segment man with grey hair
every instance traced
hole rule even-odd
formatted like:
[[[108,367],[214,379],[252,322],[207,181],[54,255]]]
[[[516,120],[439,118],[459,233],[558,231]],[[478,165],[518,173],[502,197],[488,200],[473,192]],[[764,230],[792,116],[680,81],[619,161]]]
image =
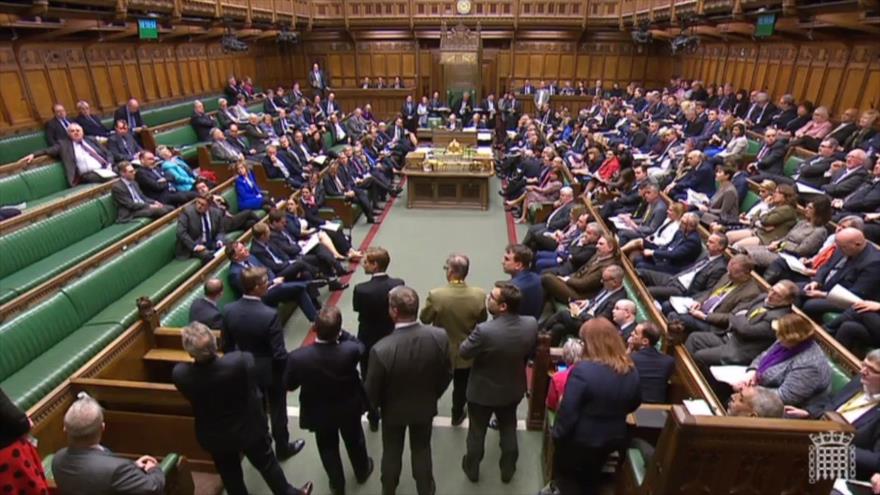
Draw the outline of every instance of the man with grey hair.
[[[409,430],[413,475],[419,495],[435,494],[435,484],[432,471],[431,444],[432,422],[437,413],[437,402],[447,388],[452,377],[448,336],[442,329],[418,323],[419,297],[415,290],[406,286],[397,286],[389,292],[389,315],[395,326],[393,332],[376,343],[371,349],[365,387],[368,399],[382,415],[382,448],[381,477],[384,495],[394,494],[398,485],[402,464],[401,459],[407,430]]]
[[[253,354],[234,350],[218,357],[216,338],[208,327],[198,322],[193,322],[182,329],[182,345],[195,362],[176,364],[172,372],[172,382],[191,404],[195,420],[195,433],[200,446],[210,453],[227,493],[231,495],[248,494],[241,467],[242,453],[260,473],[273,495],[311,494],[313,484],[309,481],[299,490],[289,484],[273,452],[259,388]]]
[[[574,195],[573,190],[567,186],[561,189],[559,199],[554,205],[554,209],[547,218],[545,222],[530,226],[522,243],[534,251],[542,249],[547,250],[556,249],[555,240],[550,243],[544,233],[548,233],[552,234],[556,232],[565,230],[569,226],[571,210],[574,205]]]
[[[765,92],[758,92],[755,97],[755,101],[747,113],[745,119],[747,127],[751,128],[758,132],[766,128],[770,123],[777,110],[775,106],[770,101],[769,95]]]
[[[619,265],[609,265],[602,271],[602,290],[591,299],[574,300],[569,303],[569,307],[558,311],[543,321],[540,327],[543,331],[549,332],[551,336],[551,345],[558,346],[567,335],[576,336],[583,323],[595,317],[604,317],[611,321],[614,317],[613,310],[618,302],[626,297],[626,291],[623,285],[624,271]]]
[[[444,268],[447,283],[445,287],[432,289],[429,293],[420,315],[422,323],[439,327],[445,330],[448,336],[453,368],[453,384],[451,417],[453,426],[461,424],[465,420],[466,391],[472,361],[459,357],[459,348],[476,326],[487,319],[486,293],[482,288],[468,286],[465,281],[469,270],[469,258],[461,254],[450,254],[447,259]]]
[[[84,393],[80,393],[79,397],[70,407],[64,417],[64,430],[67,435],[69,446],[58,451],[53,458],[52,467],[55,481],[61,493],[72,495],[113,494],[121,494],[156,495],[165,493],[165,476],[156,459],[149,456],[143,456],[134,461],[117,457],[100,443],[105,425],[101,406],[95,400]]]
[[[636,266],[639,270],[646,269],[672,274],[678,272],[697,260],[702,251],[702,243],[700,235],[697,229],[699,225],[699,218],[694,212],[688,212],[682,216],[679,229],[669,243],[663,246],[656,246],[646,242],[645,246],[649,249],[642,249],[643,258]]]
[[[770,389],[760,386],[746,387],[732,395],[728,405],[728,414],[732,416],[766,418],[782,418],[786,407],[775,390]]]

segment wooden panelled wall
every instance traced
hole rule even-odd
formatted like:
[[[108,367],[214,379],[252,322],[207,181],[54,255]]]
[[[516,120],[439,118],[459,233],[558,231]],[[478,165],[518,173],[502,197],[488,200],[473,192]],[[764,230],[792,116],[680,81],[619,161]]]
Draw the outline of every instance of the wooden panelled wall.
[[[645,48],[641,52],[630,42],[594,42],[582,43],[549,41],[545,42],[520,41],[509,43],[505,46],[484,48],[482,58],[483,96],[489,91],[497,93],[511,85],[515,88],[520,88],[526,78],[537,84],[540,79],[564,81],[591,81],[602,78],[609,85],[618,81],[623,87],[631,81],[654,86],[665,83],[672,75],[672,67],[665,52]],[[257,67],[260,80],[273,84],[297,80],[304,84],[304,75],[314,61],[322,63],[328,71],[334,86],[355,88],[367,76],[374,84],[379,75],[388,80],[399,74],[408,87],[416,87],[418,96],[434,90],[443,90],[438,48],[413,41],[372,41],[368,42],[306,42],[296,47],[279,48]]]
[[[131,97],[138,98],[143,105],[171,101],[202,94],[220,92],[229,75],[255,75],[258,51],[253,49],[247,54],[225,55],[218,44],[192,43],[172,44],[80,43],[79,42],[11,45],[0,46],[0,132],[41,126],[52,114],[52,102],[63,103],[70,115],[76,116],[75,103],[82,98],[89,101],[95,111],[104,114],[112,111]]]
[[[778,43],[756,44],[710,44],[701,46],[696,54],[684,56],[677,60],[677,70],[684,78],[698,78],[708,82],[722,83],[731,82],[738,88],[767,90],[775,99],[783,94],[790,93],[799,101],[806,99],[818,105],[828,105],[835,117],[844,109],[852,107],[863,109],[880,107],[880,45],[875,42],[836,43],[816,42],[793,44]]]

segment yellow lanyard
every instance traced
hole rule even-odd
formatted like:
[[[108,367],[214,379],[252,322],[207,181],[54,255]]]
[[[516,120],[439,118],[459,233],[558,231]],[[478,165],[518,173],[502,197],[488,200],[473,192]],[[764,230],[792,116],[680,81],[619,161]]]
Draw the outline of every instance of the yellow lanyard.
[[[729,283],[724,286],[718,289],[711,294],[711,296],[719,296],[724,295],[733,290],[733,288],[732,283]]]
[[[861,402],[864,397],[864,392],[860,392],[853,397],[838,409],[837,412],[844,413],[870,407],[878,403],[877,399],[872,400],[868,402]]]
[[[748,319],[750,320],[767,312],[767,309],[763,307],[760,307],[750,312]]]

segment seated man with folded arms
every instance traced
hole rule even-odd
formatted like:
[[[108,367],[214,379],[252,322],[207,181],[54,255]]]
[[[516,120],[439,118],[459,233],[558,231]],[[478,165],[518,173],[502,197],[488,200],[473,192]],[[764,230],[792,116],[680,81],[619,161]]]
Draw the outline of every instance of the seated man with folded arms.
[[[68,438],[68,447],[62,449],[56,453],[52,461],[52,469],[55,481],[61,493],[70,495],[103,494],[161,495],[165,493],[165,476],[156,459],[150,456],[143,456],[134,461],[118,457],[100,443],[105,426],[102,408],[98,402],[84,393],[80,393],[78,398],[67,411],[64,417],[64,430]]]
[[[128,125],[123,119],[115,122],[115,134],[109,137],[107,144],[107,148],[110,152],[115,164],[124,161],[137,162],[139,153],[143,150],[134,137],[129,131]]]

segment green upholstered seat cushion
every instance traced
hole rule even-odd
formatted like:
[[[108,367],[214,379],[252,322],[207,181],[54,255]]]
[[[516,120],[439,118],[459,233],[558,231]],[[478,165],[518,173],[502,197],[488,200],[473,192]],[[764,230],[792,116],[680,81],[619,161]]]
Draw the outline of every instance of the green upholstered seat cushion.
[[[172,122],[190,117],[193,112],[193,103],[190,101],[163,106],[158,108],[141,111],[141,115],[145,124],[149,126],[155,126]]]
[[[0,139],[0,164],[4,164],[16,161],[25,156],[35,151],[49,147],[43,130],[19,134]]]
[[[37,261],[7,276],[0,280],[0,288],[9,289],[9,294],[0,293],[0,303],[4,303],[56,275],[62,271],[90,257],[115,242],[132,233],[149,222],[145,219],[138,219],[124,224],[113,224],[52,254],[41,258]]]
[[[0,206],[4,206],[13,205],[28,201],[30,199],[29,190],[21,174],[16,174],[0,178]]]
[[[827,312],[822,315],[822,321],[823,325],[828,325],[834,321],[841,313],[839,312]]]
[[[636,304],[636,318],[637,322],[648,321],[648,313],[631,282],[626,277],[624,280],[624,286],[627,294],[627,298]]]
[[[627,459],[633,470],[633,475],[636,482],[640,487],[643,484],[647,469],[646,463],[641,451],[635,448],[629,448],[626,453]]]
[[[831,394],[833,395],[841,390],[851,381],[852,377],[843,371],[837,363],[829,359],[828,361],[831,368]]]
[[[758,154],[762,145],[759,141],[753,139],[749,139],[747,149],[745,154],[749,156],[754,156]]]
[[[189,125],[185,125],[157,134],[155,138],[157,144],[176,147],[180,147],[184,145],[193,145],[199,142],[198,137],[193,128]]]
[[[57,162],[49,165],[37,167],[26,171],[21,174],[23,179],[28,186],[30,197],[33,199],[39,198],[68,189],[68,186],[65,169],[61,163]]]
[[[69,188],[66,180],[66,176],[62,165],[58,161],[42,166],[36,167],[11,176],[0,178],[0,205],[11,205],[26,202],[26,208],[30,208],[63,198],[86,188],[97,187],[97,184],[85,184]]]
[[[107,346],[110,342],[125,329],[119,324],[108,324],[106,325],[88,325],[78,329],[32,360],[0,384],[3,389],[20,408],[28,409],[66,379],[86,362]]]
[[[786,160],[784,164],[784,169],[783,171],[785,176],[790,177],[794,176],[797,171],[798,167],[803,161],[803,159],[796,156],[789,156]]]
[[[742,200],[740,206],[740,212],[748,212],[753,207],[760,201],[760,196],[752,191],[748,191],[744,198]]]

